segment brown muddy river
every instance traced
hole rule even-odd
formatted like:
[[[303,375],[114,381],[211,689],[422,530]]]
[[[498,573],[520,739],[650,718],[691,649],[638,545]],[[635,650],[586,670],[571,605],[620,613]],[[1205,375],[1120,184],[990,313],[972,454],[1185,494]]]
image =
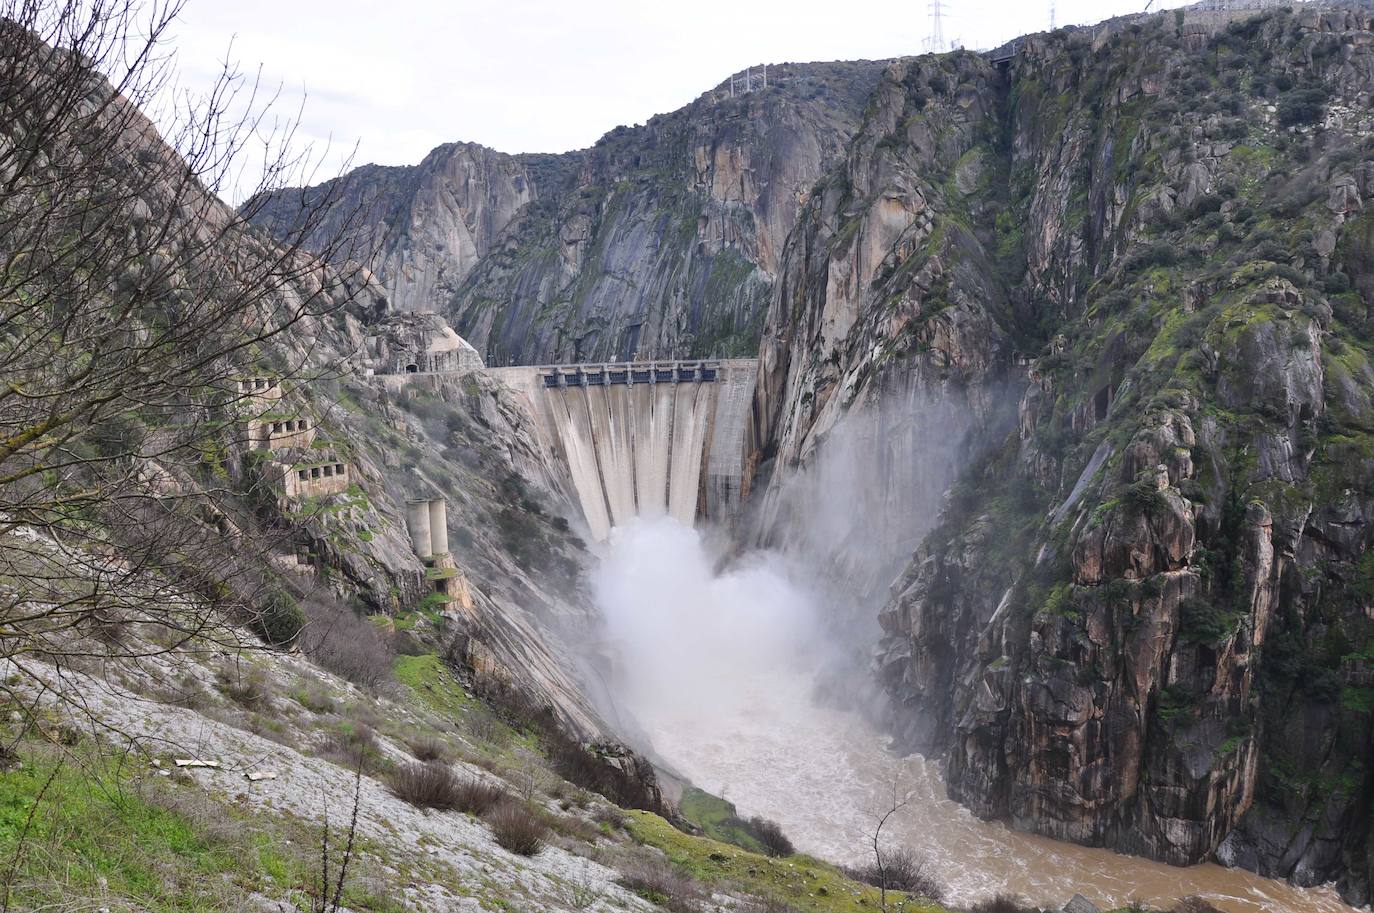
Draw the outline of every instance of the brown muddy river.
[[[733,718],[680,716],[655,722],[648,726],[656,747],[666,760],[703,789],[729,797],[745,815],[760,814],[778,821],[800,850],[838,862],[867,862],[864,845],[883,802],[891,796],[894,777],[914,798],[885,829],[893,839],[925,857],[950,892],[949,901],[966,904],[1003,890],[1012,891],[1035,903],[1057,908],[1077,891],[1106,910],[1137,899],[1164,909],[1183,896],[1200,895],[1228,913],[1334,913],[1352,910],[1330,889],[1301,890],[1279,881],[1215,865],[1177,868],[1100,849],[1091,849],[1015,832],[1001,824],[980,821],[946,796],[937,765],[918,756],[898,758],[882,749],[882,737],[856,715],[810,706],[806,679],[765,676],[750,683],[751,709]]]
[[[813,676],[834,635],[820,635],[824,608],[780,561],[762,555],[718,576],[695,531],[668,520],[639,522],[617,532],[594,580],[610,637],[620,645],[619,713],[633,713],[664,762],[702,788],[732,800],[744,815],[761,815],[778,821],[799,849],[842,864],[865,862],[867,836],[897,784],[913,798],[889,823],[883,834],[925,858],[948,889],[950,903],[965,905],[1001,891],[1011,891],[1036,904],[1057,908],[1079,892],[1106,910],[1137,900],[1166,909],[1182,896],[1199,895],[1228,913],[1349,913],[1331,889],[1300,890],[1282,882],[1211,864],[1182,868],[1014,832],[1000,824],[981,821],[947,798],[937,765],[918,756],[898,757],[885,750],[886,739],[857,714],[812,702]]]

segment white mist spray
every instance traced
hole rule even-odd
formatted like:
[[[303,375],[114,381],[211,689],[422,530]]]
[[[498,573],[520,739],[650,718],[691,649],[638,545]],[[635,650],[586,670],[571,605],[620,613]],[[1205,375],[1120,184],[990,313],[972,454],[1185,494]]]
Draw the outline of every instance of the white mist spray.
[[[836,643],[849,635],[832,623],[843,614],[834,599],[853,600],[841,587],[817,587],[815,566],[799,566],[771,553],[757,553],[719,574],[698,532],[667,518],[636,521],[613,532],[609,549],[592,580],[618,666],[609,686],[618,699],[617,715],[632,713],[655,756],[699,787],[733,800],[743,815],[763,815],[778,821],[799,849],[844,863],[870,862],[867,836],[896,783],[915,798],[883,832],[928,860],[954,901],[965,903],[1008,889],[1045,905],[1057,905],[1078,891],[1108,909],[1136,896],[1166,906],[1182,894],[1203,894],[1233,913],[1323,913],[1346,909],[1328,892],[1304,892],[1236,870],[1201,865],[1187,870],[1012,832],[1000,825],[980,821],[946,798],[937,763],[915,756],[897,757],[884,750],[884,740],[855,709],[867,700],[863,669],[828,690],[823,701],[813,700],[820,670],[853,644]],[[842,542],[851,554],[865,545],[852,529]]]
[[[902,761],[884,754],[881,739],[860,716],[828,700],[825,707],[812,700],[818,674],[835,653],[822,622],[825,613],[798,570],[773,553],[755,553],[734,567],[718,574],[698,532],[666,518],[638,521],[613,531],[609,550],[592,580],[619,663],[616,679],[618,704],[633,715],[658,758],[695,785],[736,802],[743,814],[762,814],[778,820],[801,848],[840,860],[861,861],[871,799],[891,791],[881,780]],[[854,704],[864,689],[856,686],[849,696]]]
[[[779,679],[801,677],[819,658],[816,608],[806,592],[791,583],[778,559],[762,554],[718,576],[698,532],[668,517],[651,520],[641,519],[614,531],[608,553],[592,579],[595,592],[621,663],[619,698],[645,726],[694,729],[717,726],[722,719],[754,714],[759,706],[759,692],[775,688]]]

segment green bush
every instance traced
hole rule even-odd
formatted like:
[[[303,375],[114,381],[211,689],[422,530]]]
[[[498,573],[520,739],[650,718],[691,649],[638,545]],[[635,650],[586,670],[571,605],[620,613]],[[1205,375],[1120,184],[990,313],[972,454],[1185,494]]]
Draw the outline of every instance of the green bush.
[[[1222,609],[1205,600],[1195,597],[1190,597],[1180,602],[1180,635],[1186,641],[1202,644],[1214,644],[1219,643],[1234,634],[1238,627],[1241,617],[1238,613]]]
[[[1158,716],[1164,723],[1169,724],[1191,715],[1195,707],[1195,697],[1184,685],[1175,683],[1159,691],[1156,706],[1156,712]]]
[[[1321,119],[1326,111],[1327,93],[1325,89],[1316,87],[1298,88],[1281,95],[1277,105],[1278,122],[1284,127],[1313,124]]]
[[[1338,295],[1345,293],[1351,289],[1351,281],[1349,276],[1343,271],[1337,270],[1329,274],[1323,281],[1323,289],[1327,294]]]
[[[295,599],[284,593],[275,593],[264,602],[253,620],[252,627],[261,638],[272,646],[285,646],[292,643],[304,627],[306,620],[304,613]]]
[[[1366,687],[1344,687],[1341,692],[1341,706],[1347,710],[1366,715],[1374,714],[1374,689]]]
[[[1152,472],[1145,477],[1141,478],[1128,487],[1125,500],[1129,506],[1138,512],[1147,516],[1152,516],[1164,508],[1168,502],[1158,488]]]

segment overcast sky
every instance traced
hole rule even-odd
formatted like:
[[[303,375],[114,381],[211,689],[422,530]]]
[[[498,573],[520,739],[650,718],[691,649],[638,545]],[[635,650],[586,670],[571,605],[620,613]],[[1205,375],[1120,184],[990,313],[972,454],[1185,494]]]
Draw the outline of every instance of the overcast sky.
[[[305,93],[302,139],[340,149],[358,148],[355,163],[414,164],[439,143],[472,140],[506,152],[555,152],[586,147],[616,125],[642,123],[654,114],[674,110],[746,66],[764,63],[891,57],[924,52],[932,31],[927,0],[484,0],[189,0],[173,39],[183,83],[192,89],[208,84],[216,63],[230,54],[246,71],[261,69],[267,83],[283,86],[282,108],[292,111]],[[969,47],[991,47],[1017,35],[1048,27],[1050,0],[945,0],[944,35]],[[1145,0],[1057,0],[1058,24],[1091,22],[1143,9]],[[1182,0],[1157,0],[1156,7],[1180,6]]]

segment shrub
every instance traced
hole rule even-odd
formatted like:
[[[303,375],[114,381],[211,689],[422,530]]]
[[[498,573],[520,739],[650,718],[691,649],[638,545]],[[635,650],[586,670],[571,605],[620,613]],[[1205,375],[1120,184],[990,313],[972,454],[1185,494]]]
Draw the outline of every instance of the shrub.
[[[780,857],[792,855],[795,851],[793,845],[776,822],[760,817],[755,816],[744,822],[745,830],[761,844],[769,857]]]
[[[1223,201],[1220,195],[1214,194],[1204,194],[1195,200],[1190,212],[1190,219],[1199,219],[1205,216],[1219,212]]]
[[[512,853],[524,856],[535,856],[542,850],[549,828],[544,819],[522,804],[510,800],[501,802],[485,816],[498,845]]]
[[[334,713],[339,709],[338,703],[331,694],[319,687],[303,687],[293,692],[294,699],[304,707],[315,714]]]
[[[1220,608],[1201,598],[1190,597],[1180,601],[1180,633],[1183,639],[1190,642],[1202,644],[1216,644],[1231,636],[1236,630],[1241,618],[1240,614]]]
[[[1312,124],[1321,119],[1325,112],[1327,97],[1326,89],[1317,87],[1305,87],[1283,94],[1277,103],[1277,114],[1279,122],[1282,126],[1290,126]]]
[[[676,913],[695,913],[697,900],[706,895],[700,883],[664,859],[658,858],[635,857],[620,866],[622,875],[618,880],[619,884],[642,898]]]
[[[564,837],[581,841],[593,845],[603,833],[595,825],[575,815],[560,816],[556,815],[545,815],[544,819],[549,827],[555,832]]]
[[[1323,290],[1329,294],[1337,295],[1342,294],[1350,290],[1351,286],[1350,277],[1344,272],[1340,270],[1335,270],[1326,276],[1323,282]]]
[[[279,647],[288,645],[294,642],[305,626],[307,619],[299,604],[288,594],[277,592],[269,595],[258,608],[250,620],[251,627],[262,639],[270,645]]]
[[[458,810],[464,787],[448,764],[436,762],[412,762],[400,766],[393,770],[388,778],[388,785],[393,795],[418,808],[432,808],[440,810]]]
[[[1141,272],[1156,267],[1167,267],[1176,264],[1178,260],[1178,254],[1174,245],[1161,241],[1133,251],[1125,261],[1125,268],[1127,272]]]
[[[903,892],[924,897],[936,902],[942,900],[946,892],[944,887],[929,870],[925,860],[917,857],[905,849],[887,850],[882,855],[882,865],[872,863],[857,869],[847,869],[846,874],[853,879],[876,887]]]
[[[993,897],[975,904],[971,909],[970,913],[1038,913],[1037,908],[1023,904],[1019,897],[1010,894],[1000,893]]]
[[[495,809],[504,802],[509,801],[509,797],[500,787],[474,777],[469,777],[459,782],[454,806],[457,810],[479,816],[483,816]]]
[[[533,755],[523,751],[517,751],[516,754],[519,764],[511,766],[506,766],[502,772],[502,777],[512,785],[516,794],[527,803],[533,802],[538,795],[543,792],[550,778],[548,772]]]
[[[268,677],[262,670],[254,668],[244,672],[238,669],[222,670],[219,674],[221,681],[220,690],[233,701],[248,710],[259,711],[270,705],[272,697],[272,688]]]
[[[352,721],[345,721],[327,740],[321,752],[325,758],[350,769],[374,769],[383,763],[383,755],[375,731],[368,725]]]
[[[1125,501],[1135,511],[1148,517],[1154,515],[1164,508],[1167,502],[1159,490],[1153,478],[1143,478],[1131,484],[1126,491]]]
[[[800,913],[799,909],[774,896],[768,896],[748,903],[742,909],[747,913]]]
[[[449,750],[447,744],[440,739],[433,737],[424,737],[410,742],[408,746],[413,756],[421,762],[442,761],[449,761]]]
[[[115,648],[125,645],[129,632],[129,623],[130,619],[117,609],[92,614],[90,621],[89,632],[91,637],[108,647]]]
[[[1159,690],[1155,711],[1157,715],[1164,724],[1168,725],[1191,716],[1196,706],[1196,696],[1184,685],[1176,683]]]
[[[510,741],[511,730],[497,718],[484,710],[472,709],[464,715],[462,725],[467,734],[479,742],[498,748],[502,747]]]
[[[360,686],[373,690],[391,680],[393,655],[384,636],[375,626],[325,591],[312,589],[303,596],[300,604],[305,622],[298,638],[302,651],[315,664]]]
[[[593,820],[613,830],[625,829],[628,819],[621,809],[612,805],[601,805],[593,812]]]
[[[274,742],[298,750],[297,730],[289,726],[281,720],[268,717],[258,713],[252,713],[246,722],[244,727],[252,733]]]

